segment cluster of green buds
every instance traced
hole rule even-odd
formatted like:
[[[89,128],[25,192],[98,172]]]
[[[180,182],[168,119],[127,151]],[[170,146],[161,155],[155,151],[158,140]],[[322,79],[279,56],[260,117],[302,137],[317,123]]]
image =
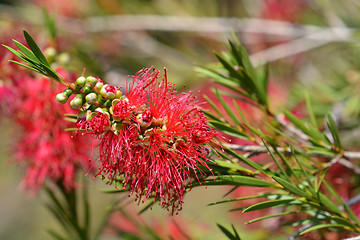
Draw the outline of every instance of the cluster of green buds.
[[[65,104],[69,100],[70,96],[75,95],[73,99],[70,102],[70,106],[75,109],[89,110],[93,111],[98,108],[103,108],[107,111],[111,107],[113,99],[117,98],[119,99],[122,95],[119,87],[115,87],[111,85],[105,84],[99,79],[92,76],[86,77],[82,76],[77,79],[75,83],[71,83],[63,92],[56,95],[56,100],[63,104]]]

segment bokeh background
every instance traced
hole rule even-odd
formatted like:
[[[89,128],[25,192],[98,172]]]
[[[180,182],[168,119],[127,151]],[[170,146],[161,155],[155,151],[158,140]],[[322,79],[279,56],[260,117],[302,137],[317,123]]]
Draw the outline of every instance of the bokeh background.
[[[358,39],[360,1],[354,0],[337,1],[333,0],[197,0],[190,1],[182,0],[44,0],[2,0],[0,4],[0,44],[11,44],[12,39],[22,40],[22,29],[29,31],[43,49],[47,47],[49,35],[43,16],[44,8],[52,16],[56,16],[57,43],[69,70],[80,76],[86,67],[86,73],[97,76],[109,83],[116,85],[124,84],[127,75],[132,74],[144,67],[167,68],[168,78],[179,89],[190,90],[211,96],[212,81],[203,78],[194,70],[194,66],[212,64],[217,61],[213,51],[220,52],[226,49],[226,41],[236,34],[249,52],[255,65],[260,66],[269,61],[270,67],[270,88],[271,104],[278,110],[285,108],[299,114],[304,111],[304,93],[309,91],[316,113],[320,116],[329,111],[338,111],[338,120],[345,122],[344,139],[349,148],[357,148],[359,141],[358,119],[360,114],[359,101],[360,77],[358,70],[360,66]],[[244,239],[283,239],[292,232],[270,232],[276,223],[269,221],[247,226],[242,224],[253,217],[229,210],[240,206],[230,205],[206,206],[212,202],[220,201],[229,189],[216,187],[194,189],[185,198],[183,209],[178,216],[170,217],[167,212],[157,206],[141,215],[141,222],[168,235],[180,228],[192,239],[226,239],[216,225],[218,223],[229,227],[232,222]],[[19,187],[24,173],[22,169],[12,162],[13,145],[21,132],[4,113],[0,118],[0,239],[50,239],[44,229],[58,227],[43,205],[47,200],[42,193],[30,194]],[[108,186],[89,177],[91,204],[94,213],[93,224],[97,224],[111,199],[121,196],[103,194],[99,190]],[[112,224],[136,232],[136,228],[126,221],[122,215],[112,218]],[[130,198],[123,201],[129,202],[128,213],[134,214],[141,208]],[[253,191],[243,187],[233,192],[232,197],[248,195]],[[105,233],[102,239],[121,239]],[[248,117],[256,119],[253,113],[247,111]],[[177,239],[187,239],[180,232]],[[6,54],[1,49],[0,54]]]

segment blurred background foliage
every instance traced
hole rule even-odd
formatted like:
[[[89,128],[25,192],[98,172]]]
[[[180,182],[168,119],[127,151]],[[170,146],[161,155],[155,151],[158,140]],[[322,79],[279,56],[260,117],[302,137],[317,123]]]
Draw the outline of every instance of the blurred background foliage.
[[[324,116],[328,111],[332,112],[341,133],[342,143],[349,149],[359,149],[360,88],[359,53],[360,2],[356,0],[337,1],[333,0],[197,0],[134,0],[130,1],[112,0],[30,0],[26,1],[2,0],[0,4],[0,42],[12,46],[11,39],[20,39],[22,29],[28,29],[43,49],[51,45],[43,16],[43,6],[47,9],[50,15],[56,16],[58,50],[65,53],[62,57],[68,68],[80,75],[85,67],[87,75],[93,74],[110,83],[117,85],[124,84],[127,75],[152,65],[160,69],[166,66],[169,80],[175,83],[178,89],[199,91],[213,97],[211,90],[212,83],[196,74],[193,66],[213,64],[216,60],[213,51],[220,52],[226,49],[224,44],[234,31],[248,51],[254,64],[259,66],[268,61],[270,68],[269,103],[275,111],[285,109],[291,110],[295,115],[307,117],[304,96],[308,93],[317,119],[322,126]],[[246,239],[284,239],[289,233],[268,234],[273,226],[271,220],[252,225],[243,226],[248,214],[230,213],[228,205],[205,206],[212,202],[219,201],[229,189],[209,186],[207,190],[195,189],[187,195],[180,216],[169,218],[165,212],[157,207],[143,214],[141,221],[151,226],[156,222],[171,232],[168,222],[176,221],[193,239],[220,239],[225,238],[216,225],[218,223],[229,228],[231,222]],[[18,188],[22,175],[22,170],[11,164],[11,144],[19,133],[8,129],[12,124],[11,119],[1,116],[0,192],[0,239],[49,239],[43,227],[53,225],[50,215],[41,207],[42,195],[30,197]],[[88,178],[94,215],[101,214],[112,196],[101,194],[97,189],[107,187]],[[249,118],[258,119],[257,113],[250,110],[244,114]],[[131,204],[129,212],[141,209],[135,204]],[[240,195],[249,189],[244,188],[232,193]],[[105,233],[103,239],[117,239]],[[177,239],[187,239],[180,232]],[[115,225],[121,225],[121,221],[114,219]],[[2,48],[0,54],[6,54]]]

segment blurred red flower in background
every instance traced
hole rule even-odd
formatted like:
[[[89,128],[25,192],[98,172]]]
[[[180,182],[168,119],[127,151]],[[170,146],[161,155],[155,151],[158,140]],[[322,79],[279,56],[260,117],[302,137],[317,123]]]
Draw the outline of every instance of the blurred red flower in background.
[[[7,53],[2,55],[0,72],[2,76],[0,91],[1,110],[5,113],[7,118],[11,119],[15,129],[15,140],[12,145],[14,161],[25,168],[25,175],[23,181],[23,188],[35,192],[42,187],[44,183],[47,179],[56,182],[61,181],[65,188],[72,188],[76,186],[76,174],[79,169],[85,168],[85,172],[90,168],[89,159],[90,145],[87,138],[83,138],[73,137],[74,133],[66,132],[64,128],[73,126],[73,124],[63,119],[65,113],[74,113],[74,110],[65,105],[61,105],[56,101],[55,96],[63,88],[61,85],[51,81],[49,79],[31,75],[28,71],[8,62],[12,54]],[[57,69],[65,78],[70,79],[73,77],[63,69]]]

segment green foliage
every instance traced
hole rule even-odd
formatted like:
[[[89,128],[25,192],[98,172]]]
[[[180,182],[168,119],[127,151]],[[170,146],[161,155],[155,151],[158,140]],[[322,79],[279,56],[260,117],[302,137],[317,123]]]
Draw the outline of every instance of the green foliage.
[[[298,234],[304,234],[324,228],[336,231],[347,231],[355,233],[360,233],[359,221],[355,215],[325,180],[327,168],[333,166],[331,162],[323,163],[316,157],[330,158],[343,157],[344,151],[338,128],[331,114],[326,115],[326,122],[329,133],[320,128],[309,95],[305,95],[305,100],[311,122],[305,121],[286,110],[281,113],[273,113],[268,100],[267,86],[268,82],[268,69],[254,69],[245,50],[238,40],[229,41],[228,52],[220,54],[215,54],[221,66],[215,67],[198,67],[197,71],[203,76],[211,78],[217,83],[232,92],[221,92],[215,88],[215,96],[225,112],[222,112],[211,99],[207,98],[215,112],[206,113],[212,120],[208,123],[213,127],[226,134],[231,138],[248,140],[251,145],[239,146],[235,144],[224,144],[224,153],[219,155],[223,160],[232,164],[240,164],[252,172],[251,176],[234,175],[227,171],[222,171],[220,176],[215,176],[216,182],[206,181],[206,185],[231,185],[237,188],[241,186],[264,187],[265,191],[254,196],[235,198],[209,204],[213,205],[254,199],[257,203],[231,210],[244,212],[263,211],[272,208],[277,208],[277,213],[268,215],[264,211],[264,216],[249,221],[248,224],[266,219],[297,214],[298,221],[288,223],[287,226],[311,226],[301,230]],[[263,113],[265,117],[263,127],[255,127],[253,122],[247,120],[238,104],[234,104],[242,120],[238,119],[221,94],[227,95],[240,94],[239,100],[244,98],[244,102],[258,107]],[[252,156],[256,156],[268,152],[274,164],[265,164],[252,160]],[[232,240],[232,236],[225,228],[220,229]],[[222,167],[235,168],[234,166],[222,164]],[[243,156],[244,150],[247,156]]]
[[[215,54],[221,65],[218,69],[203,66],[195,68],[199,74],[212,79],[216,82],[241,95],[246,98],[250,99],[263,106],[268,109],[268,98],[267,94],[268,80],[268,69],[266,66],[263,72],[255,71],[255,70],[247,54],[245,49],[237,38],[235,36],[235,41],[229,40],[228,48],[231,53],[221,53],[223,54],[215,53]],[[221,102],[221,98],[219,95],[218,98]]]
[[[56,71],[52,69],[52,68],[46,58],[42,52],[39,47],[31,36],[27,31],[23,30],[24,37],[29,47],[28,48],[19,42],[14,39],[14,42],[20,50],[17,51],[9,46],[3,45],[6,48],[16,56],[25,62],[26,64],[11,60],[10,61],[14,63],[27,68],[33,71],[37,72],[54,80],[60,83],[63,83],[63,81]]]
[[[232,227],[232,229],[234,233],[232,233],[232,232],[221,225],[219,224],[217,224],[217,225],[224,234],[231,240],[241,240],[240,236],[239,235],[233,225],[231,225]]]

